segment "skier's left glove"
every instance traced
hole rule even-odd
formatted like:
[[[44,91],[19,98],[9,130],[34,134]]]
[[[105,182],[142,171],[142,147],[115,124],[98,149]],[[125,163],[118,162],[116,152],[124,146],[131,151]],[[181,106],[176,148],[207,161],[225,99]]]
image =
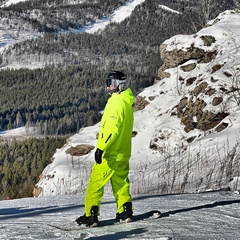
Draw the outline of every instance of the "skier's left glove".
[[[101,164],[102,162],[102,157],[103,151],[98,148],[97,147],[95,154],[95,159],[96,163]]]

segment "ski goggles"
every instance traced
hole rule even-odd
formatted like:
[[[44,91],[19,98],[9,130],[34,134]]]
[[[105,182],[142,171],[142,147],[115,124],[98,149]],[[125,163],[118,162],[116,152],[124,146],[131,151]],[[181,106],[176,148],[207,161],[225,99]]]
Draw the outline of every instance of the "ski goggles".
[[[111,78],[107,78],[106,83],[107,87],[114,86],[112,87],[116,87],[120,85],[121,84],[125,84],[126,82],[126,80],[122,80]]]

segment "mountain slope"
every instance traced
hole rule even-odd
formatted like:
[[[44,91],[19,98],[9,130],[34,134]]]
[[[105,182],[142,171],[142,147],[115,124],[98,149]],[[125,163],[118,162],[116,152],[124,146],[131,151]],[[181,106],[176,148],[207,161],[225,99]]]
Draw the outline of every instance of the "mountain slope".
[[[209,189],[219,189],[229,187],[233,189],[238,189],[239,165],[239,129],[240,115],[239,100],[240,94],[238,81],[240,61],[238,50],[240,44],[239,39],[239,24],[240,16],[238,12],[232,11],[226,11],[210,22],[208,27],[192,35],[177,35],[165,41],[161,46],[164,63],[159,72],[159,81],[139,94],[138,98],[148,103],[145,107],[135,113],[135,123],[134,128],[136,135],[133,139],[133,144],[130,174],[132,193],[166,193],[203,191]],[[85,190],[94,158],[94,150],[90,149],[96,145],[96,136],[99,126],[97,125],[85,128],[70,138],[67,144],[57,151],[53,157],[53,162],[46,167],[35,189],[35,196],[65,194],[80,192]],[[83,155],[83,150],[89,149],[88,153]],[[110,185],[105,190],[110,191]],[[170,66],[168,62],[176,64]]]

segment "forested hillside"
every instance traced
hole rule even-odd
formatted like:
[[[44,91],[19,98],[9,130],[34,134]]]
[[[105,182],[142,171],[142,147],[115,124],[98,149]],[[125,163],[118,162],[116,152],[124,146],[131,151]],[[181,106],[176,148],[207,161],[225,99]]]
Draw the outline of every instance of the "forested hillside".
[[[10,142],[2,141],[0,143],[0,180],[1,178],[0,187],[0,200],[8,197],[12,199],[14,198],[27,197],[31,197],[35,182],[39,180],[39,176],[44,168],[51,162],[51,158],[54,153],[56,149],[62,147],[65,142],[65,138],[61,137],[46,137],[44,138],[30,138],[26,140],[18,141],[8,141]]]
[[[123,4],[129,0],[98,0],[90,1],[68,0],[32,0],[28,1],[24,1],[17,4],[11,5],[8,7],[4,7],[1,12],[1,16],[9,21],[14,21],[18,19],[23,23],[29,22],[32,26],[32,28],[42,32],[49,32],[58,31],[64,29],[75,28],[79,28],[87,25],[94,22],[98,19],[103,17],[107,17],[117,8],[123,5]],[[4,1],[0,1],[0,5],[4,3]]]
[[[92,80],[88,76],[91,71],[91,67],[85,66],[83,70],[79,67],[70,67],[64,70],[57,68],[49,68],[32,70],[24,69],[11,71],[5,70],[2,71],[0,77],[1,86],[0,90],[2,101],[1,109],[2,111],[0,119],[2,129],[6,128],[15,128],[26,124],[30,127],[34,122],[39,128],[39,133],[44,134],[65,134],[73,132],[79,129],[83,125],[87,124],[91,125],[99,119],[98,109],[103,107],[106,98],[100,96],[105,96],[101,82],[95,80],[95,86]],[[103,78],[103,74],[94,70],[94,79],[99,79]]]
[[[210,11],[203,17],[201,1],[185,1],[147,0],[141,5],[137,6],[129,18],[120,23],[112,23],[105,30],[98,34],[81,33],[81,31],[75,31],[83,26],[88,25],[103,17],[108,17],[113,11],[126,2],[122,0],[114,1],[67,1],[47,0],[42,1],[34,0],[22,2],[0,9],[1,23],[4,28],[8,28],[11,37],[16,38],[24,31],[28,30],[29,34],[41,33],[41,37],[28,36],[28,40],[19,42],[5,49],[0,56],[1,69],[0,82],[0,99],[1,103],[0,112],[0,131],[28,124],[39,126],[40,133],[49,134],[59,134],[74,133],[82,127],[94,124],[100,120],[99,111],[103,108],[107,98],[103,88],[108,71],[112,69],[119,69],[125,71],[135,94],[143,88],[153,83],[161,63],[159,47],[164,40],[174,35],[182,33],[189,34],[202,27],[209,18],[213,18],[218,13],[232,6],[233,2],[225,0],[220,3],[216,1],[210,7]],[[179,13],[164,10],[160,4],[170,7]],[[19,66],[22,68],[14,71],[14,66]]]

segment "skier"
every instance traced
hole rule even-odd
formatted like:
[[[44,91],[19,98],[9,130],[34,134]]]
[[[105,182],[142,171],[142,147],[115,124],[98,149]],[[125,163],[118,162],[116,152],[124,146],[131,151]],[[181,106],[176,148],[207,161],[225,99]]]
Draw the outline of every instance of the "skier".
[[[129,181],[128,177],[129,171],[129,161],[131,153],[131,143],[133,124],[133,109],[134,97],[130,88],[126,88],[126,77],[124,73],[120,71],[113,71],[108,74],[106,85],[108,93],[111,95],[105,107],[104,112],[100,124],[100,129],[95,154],[95,161],[88,184],[85,197],[85,214],[76,219],[76,222],[80,225],[85,225],[89,227],[94,227],[98,226],[98,218],[100,211],[100,204],[103,196],[105,184],[110,180],[114,197],[116,201],[118,212],[116,216],[117,221],[128,222],[132,221],[133,212],[132,199],[129,188]]]

